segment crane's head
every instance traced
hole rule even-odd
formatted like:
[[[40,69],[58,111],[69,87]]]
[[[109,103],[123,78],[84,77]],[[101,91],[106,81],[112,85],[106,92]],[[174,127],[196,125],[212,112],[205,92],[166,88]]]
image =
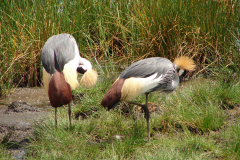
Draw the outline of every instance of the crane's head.
[[[177,68],[176,72],[177,70],[177,74],[179,77],[179,83],[182,83],[183,77],[186,75],[187,71],[187,70]]]
[[[177,73],[179,77],[180,83],[182,82],[182,78],[185,76],[188,71],[194,71],[196,66],[194,61],[188,57],[186,56],[182,56],[177,58],[176,58],[173,63],[175,64],[175,66]]]
[[[87,71],[92,69],[92,65],[91,65],[90,61],[86,60],[88,59],[82,58],[80,56],[79,63],[77,69],[78,72],[82,74],[83,74]]]

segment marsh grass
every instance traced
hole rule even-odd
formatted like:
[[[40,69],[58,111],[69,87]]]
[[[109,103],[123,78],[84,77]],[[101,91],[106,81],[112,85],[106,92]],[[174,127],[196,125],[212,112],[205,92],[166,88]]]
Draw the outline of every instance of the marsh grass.
[[[102,1],[97,1],[93,0],[87,1],[31,0],[14,1],[4,0],[0,2],[1,37],[0,40],[1,49],[0,78],[1,81],[0,92],[2,96],[14,86],[32,86],[41,85],[41,70],[40,55],[43,45],[50,36],[66,32],[71,34],[76,38],[81,52],[81,56],[91,59],[92,58],[99,61],[110,61],[123,63],[128,65],[134,61],[148,57],[157,56],[165,57],[172,60],[179,55],[187,55],[193,58],[197,64],[196,76],[214,74],[220,70],[214,68],[225,66],[239,68],[239,49],[235,39],[239,40],[239,22],[240,6],[237,1],[204,1],[190,0],[170,1],[172,0],[154,2],[140,1],[127,1],[123,0],[117,1],[110,0]]]
[[[1,150],[0,155],[1,158],[10,159],[11,157],[11,155],[9,155],[7,148],[1,144],[0,147]]]
[[[131,114],[125,113],[121,110],[122,104],[110,111],[106,111],[100,104],[105,92],[113,82],[107,77],[102,77],[94,88],[79,88],[73,95],[83,95],[72,105],[73,111],[73,126],[69,128],[67,111],[67,107],[59,107],[58,127],[54,128],[54,112],[46,119],[34,125],[36,130],[34,137],[31,141],[30,145],[25,147],[28,153],[26,159],[236,159],[240,156],[239,145],[240,131],[239,133],[240,100],[238,95],[240,94],[240,85],[237,81],[222,82],[219,77],[215,79],[198,79],[187,81],[181,84],[175,92],[166,95],[156,92],[150,93],[149,100],[151,113],[150,122],[151,137],[150,142],[147,142],[147,135],[146,122],[143,113],[140,109],[136,109],[137,116],[135,120]],[[144,95],[138,97],[136,101],[140,103],[144,103]],[[224,98],[229,101],[222,107]],[[157,106],[158,110],[151,110],[153,105]],[[232,107],[226,107],[232,105]]]

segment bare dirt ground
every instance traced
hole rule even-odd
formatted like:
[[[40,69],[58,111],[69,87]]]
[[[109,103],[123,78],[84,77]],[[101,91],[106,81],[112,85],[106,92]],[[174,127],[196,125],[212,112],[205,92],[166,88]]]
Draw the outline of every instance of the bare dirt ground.
[[[22,159],[25,154],[24,146],[29,142],[29,138],[33,134],[34,130],[32,126],[33,121],[38,121],[45,118],[48,114],[47,111],[51,109],[48,98],[42,88],[16,88],[15,91],[5,98],[0,100],[0,143],[6,146],[9,150],[9,154],[11,154],[13,159]]]

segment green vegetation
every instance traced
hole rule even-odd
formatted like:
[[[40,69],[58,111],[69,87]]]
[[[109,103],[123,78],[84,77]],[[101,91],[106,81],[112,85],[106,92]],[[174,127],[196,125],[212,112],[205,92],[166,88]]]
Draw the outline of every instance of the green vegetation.
[[[112,83],[108,78],[101,78],[98,84],[93,88],[80,88],[73,94],[76,96],[81,95],[80,100],[73,105],[73,126],[69,128],[67,109],[63,107],[59,108],[58,126],[55,130],[54,123],[54,109],[47,119],[35,124],[36,132],[30,143],[26,148],[27,152],[27,159],[238,159],[240,155],[240,149],[239,145],[240,141],[240,83],[234,80],[228,83],[213,79],[198,79],[187,81],[178,87],[176,91],[167,95],[156,92],[150,94],[149,99],[151,113],[150,126],[151,140],[147,143],[147,136],[146,121],[144,118],[144,113],[136,106],[134,114],[136,119],[126,111],[127,106],[123,103],[111,111],[107,112],[100,104],[106,90]],[[144,95],[136,99],[140,103],[144,103]],[[119,140],[116,135],[122,136]]]
[[[213,1],[185,0],[174,1],[170,0],[153,2],[144,1],[108,0],[101,1],[93,0],[86,1],[68,0],[23,0],[19,1],[9,0],[2,0],[0,3],[1,38],[0,39],[1,50],[0,55],[1,60],[0,65],[0,96],[6,94],[13,86],[35,86],[41,84],[41,72],[40,55],[42,47],[48,38],[53,35],[66,32],[72,34],[76,39],[83,57],[91,58],[105,62],[113,61],[128,64],[140,59],[148,57],[157,56],[165,57],[172,60],[179,55],[187,55],[194,58],[198,67],[196,75],[205,74],[211,74],[214,72],[213,68],[227,66],[230,68],[235,65],[238,69],[240,58],[235,39],[239,39],[239,26],[240,4],[236,1],[223,1],[219,0]]]
[[[0,153],[0,157],[1,159],[5,158],[6,159],[10,159],[11,157],[11,155],[9,155],[7,150],[6,147],[1,144],[0,147],[1,152]]]
[[[0,5],[0,26],[1,30],[0,47],[0,97],[6,94],[15,86],[36,86],[41,84],[41,71],[40,56],[42,47],[48,38],[53,35],[66,32],[72,34],[77,40],[82,57],[90,59],[100,75],[99,81],[94,88],[78,88],[74,93],[76,100],[73,105],[73,126],[69,128],[67,109],[63,107],[59,108],[58,129],[54,129],[54,111],[50,117],[34,125],[36,129],[34,137],[30,138],[30,145],[26,146],[27,154],[26,159],[238,159],[240,155],[240,85],[239,81],[240,55],[240,34],[239,27],[240,3],[236,1],[225,1],[173,0],[159,1],[154,3],[142,0],[137,1],[115,0],[98,1],[94,0],[85,1],[55,0],[24,0],[20,1],[8,0],[1,0]],[[165,57],[172,60],[179,55],[187,55],[193,58],[197,64],[197,70],[189,77],[201,77],[186,82],[179,86],[177,90],[167,95],[156,92],[150,94],[149,99],[151,113],[150,122],[151,141],[147,143],[147,135],[146,122],[140,109],[135,106],[133,115],[129,114],[128,110],[129,105],[123,103],[112,111],[108,112],[100,105],[103,96],[117,77],[119,72],[134,61],[148,57],[157,56]],[[1,144],[0,159],[6,158],[7,152],[6,148]],[[144,94],[135,100],[140,103],[144,103]],[[123,136],[117,140],[116,135]],[[121,64],[120,68],[116,65]]]

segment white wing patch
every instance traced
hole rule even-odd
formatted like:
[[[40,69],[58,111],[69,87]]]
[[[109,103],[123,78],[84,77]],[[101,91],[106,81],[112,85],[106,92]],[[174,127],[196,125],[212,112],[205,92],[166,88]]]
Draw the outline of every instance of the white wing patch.
[[[152,88],[155,88],[158,84],[160,80],[161,82],[162,77],[162,73],[159,77],[155,77],[157,76],[157,73],[153,74],[153,75],[146,78],[140,78],[144,80],[141,80],[143,84],[143,89],[141,94],[149,92]]]
[[[138,95],[149,92],[151,89],[156,87],[161,79],[162,79],[162,75],[158,76],[160,77],[156,77],[157,75],[157,73],[154,74],[148,77],[144,78],[136,78],[132,77],[125,80],[121,90],[121,100],[124,101],[133,101]]]

